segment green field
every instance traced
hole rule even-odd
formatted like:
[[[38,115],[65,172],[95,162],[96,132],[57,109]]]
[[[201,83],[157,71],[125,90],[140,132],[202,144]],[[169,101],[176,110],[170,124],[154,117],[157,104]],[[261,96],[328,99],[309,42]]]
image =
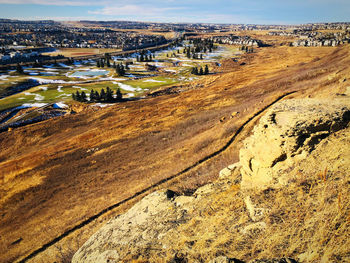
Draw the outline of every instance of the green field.
[[[41,81],[52,82],[56,80],[63,84],[53,83],[40,85],[2,99],[0,99],[0,110],[16,107],[26,103],[30,104],[37,103],[71,102],[72,98],[71,94],[77,91],[89,94],[92,89],[99,91],[104,88],[108,87],[115,91],[120,88],[125,97],[136,97],[141,96],[153,89],[199,78],[201,76],[193,76],[190,72],[193,67],[203,67],[211,62],[217,62],[221,57],[230,56],[240,51],[235,47],[227,46],[221,46],[220,52],[214,53],[207,58],[205,55],[203,60],[197,59],[188,59],[180,48],[180,54],[175,51],[166,51],[158,52],[153,62],[137,62],[135,58],[128,60],[134,63],[126,73],[125,77],[118,77],[113,68],[98,68],[90,63],[79,66],[72,65],[70,69],[58,66],[54,68],[45,67],[43,68],[25,68],[25,74],[19,74],[13,71],[5,73],[2,78],[0,77],[0,95],[5,93],[8,89],[31,78]],[[93,77],[71,77],[71,73],[87,70],[98,70],[108,70],[108,75],[104,75]],[[158,71],[147,71],[145,67],[146,63],[159,66]],[[57,75],[44,76],[56,71]],[[172,52],[176,53],[176,58],[172,57]],[[29,75],[31,74],[40,74],[38,75]]]

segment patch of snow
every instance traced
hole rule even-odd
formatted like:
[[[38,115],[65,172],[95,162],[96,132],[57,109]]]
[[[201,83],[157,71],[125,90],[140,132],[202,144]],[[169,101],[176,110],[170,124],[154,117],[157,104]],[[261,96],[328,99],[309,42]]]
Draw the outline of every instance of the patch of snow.
[[[63,92],[62,87],[64,86],[58,86],[57,91],[59,92]]]
[[[109,104],[95,103],[97,104],[93,104],[92,106],[104,108],[105,107],[115,105],[113,104]]]
[[[169,69],[165,69],[164,71],[173,73],[177,73],[177,71],[175,70]]]
[[[129,97],[134,97],[136,95],[133,93],[127,93],[126,95]]]
[[[72,67],[67,65],[63,63],[58,63],[58,65],[64,68],[72,68]]]
[[[128,91],[136,91],[137,89],[129,85],[121,83],[117,83],[121,89]]]
[[[80,82],[75,81],[71,81],[57,80],[47,79],[35,77],[30,77],[28,78],[36,81],[40,83],[38,84],[66,84],[64,83],[75,84]]]
[[[81,89],[81,87],[79,86],[73,86],[71,87]]]
[[[52,68],[46,68],[43,70],[48,71],[57,71],[60,69]]]
[[[35,96],[34,100],[39,101],[41,101],[45,98],[43,96],[39,94],[35,94]]]
[[[143,80],[143,82],[153,82],[160,83],[164,83],[165,81],[156,80],[152,79],[145,79],[147,80]]]
[[[0,75],[0,80],[8,80],[7,77],[8,79],[9,75]]]
[[[46,103],[26,103],[21,106],[27,108],[30,107],[42,107],[48,104]]]
[[[124,78],[119,78],[108,77],[104,78],[99,78],[99,80],[104,81],[123,81],[128,79]]]
[[[58,102],[54,104],[53,103],[53,108],[58,109],[68,108],[68,105],[67,105],[62,102]]]
[[[39,88],[43,90],[46,91],[47,91],[48,87],[44,86]]]

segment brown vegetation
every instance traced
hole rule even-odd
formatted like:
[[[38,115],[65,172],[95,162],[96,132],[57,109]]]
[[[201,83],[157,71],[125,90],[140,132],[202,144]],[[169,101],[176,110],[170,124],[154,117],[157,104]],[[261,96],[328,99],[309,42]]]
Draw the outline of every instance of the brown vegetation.
[[[257,53],[247,55],[244,59],[246,66],[230,65],[222,69],[230,72],[206,77],[199,81],[189,85],[184,92],[120,104],[96,111],[92,110],[85,110],[77,114],[61,117],[0,134],[0,178],[1,182],[0,195],[0,234],[2,238],[0,249],[1,261],[12,262],[22,258],[85,219],[151,185],[180,171],[223,146],[229,140],[232,133],[248,118],[280,95],[292,90],[299,90],[299,96],[313,95],[316,91],[322,96],[343,92],[347,83],[323,85],[331,73],[344,77],[349,73],[346,63],[348,63],[349,46],[338,48],[294,48],[284,47],[259,49]],[[187,174],[181,182],[180,188],[184,189],[196,187],[215,178],[217,171],[237,158],[237,144],[224,153]],[[97,228],[100,222],[86,226],[84,239]],[[50,248],[47,257],[58,260],[56,249]],[[231,118],[233,112],[240,112],[237,116]],[[63,247],[70,243],[66,238]],[[40,262],[40,257],[32,259]]]

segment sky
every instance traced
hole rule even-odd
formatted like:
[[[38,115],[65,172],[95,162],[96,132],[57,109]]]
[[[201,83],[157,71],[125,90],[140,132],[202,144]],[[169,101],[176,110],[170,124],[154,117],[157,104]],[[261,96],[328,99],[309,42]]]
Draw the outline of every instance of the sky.
[[[46,19],[63,21],[66,20],[103,20],[107,21],[114,20],[143,21],[151,22],[208,23],[257,24],[296,24],[326,22],[350,22],[350,0],[225,0],[131,0],[0,0],[0,18],[5,18],[27,20],[35,20]]]

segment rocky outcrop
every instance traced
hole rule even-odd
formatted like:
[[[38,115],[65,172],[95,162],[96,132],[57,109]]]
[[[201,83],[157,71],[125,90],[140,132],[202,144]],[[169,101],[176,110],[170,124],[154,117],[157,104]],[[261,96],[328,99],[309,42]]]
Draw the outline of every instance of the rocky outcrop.
[[[277,104],[266,113],[261,119],[259,123],[253,130],[253,135],[248,138],[244,141],[244,146],[240,151],[240,158],[243,188],[265,188],[280,185],[285,185],[288,181],[288,170],[292,169],[298,159],[305,159],[309,153],[313,151],[318,143],[333,133],[346,127],[350,120],[350,101],[346,99],[324,100],[314,99],[291,99]]]
[[[292,263],[298,261],[282,257],[289,256],[301,262],[328,262],[334,258],[336,263],[341,259],[348,260],[347,216],[350,210],[349,202],[348,171],[350,167],[350,127],[350,101],[346,99],[322,100],[312,99],[294,100],[279,102],[263,116],[250,137],[246,139],[240,153],[240,162],[228,166],[220,171],[218,180],[200,188],[191,196],[179,196],[174,192],[167,190],[157,191],[145,197],[124,214],[112,219],[88,240],[76,253],[73,258],[72,263],[127,262],[141,258],[141,262],[195,262],[199,258],[204,262]],[[334,237],[334,229],[340,233]],[[326,250],[324,245],[325,241],[329,242]],[[316,175],[326,167],[326,171]]]
[[[135,205],[126,213],[116,218],[111,220],[87,241],[77,252],[74,256],[72,262],[96,263],[119,262],[119,257],[118,248],[127,245],[133,247],[146,247],[150,245],[162,248],[162,244],[157,243],[157,240],[168,231],[180,223],[184,223],[187,219],[188,210],[193,209],[191,202],[195,197],[177,196],[172,191],[156,191],[143,199]]]

